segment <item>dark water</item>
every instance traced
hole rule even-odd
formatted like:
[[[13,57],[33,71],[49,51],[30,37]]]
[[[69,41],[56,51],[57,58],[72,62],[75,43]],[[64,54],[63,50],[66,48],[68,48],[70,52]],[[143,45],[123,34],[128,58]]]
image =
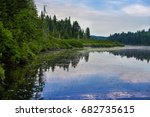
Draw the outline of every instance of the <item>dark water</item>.
[[[57,57],[52,56],[55,59],[49,60],[33,68],[20,68],[12,70],[9,69],[7,74],[9,78],[6,79],[7,83],[1,86],[1,99],[33,99],[56,100],[99,100],[104,99],[108,100],[112,99],[119,100],[125,99],[134,100],[150,100],[150,62],[149,64],[150,56],[150,47],[123,47],[125,48],[115,49],[106,51],[98,51],[98,50],[77,52],[75,51],[67,51],[63,53],[56,55]]]

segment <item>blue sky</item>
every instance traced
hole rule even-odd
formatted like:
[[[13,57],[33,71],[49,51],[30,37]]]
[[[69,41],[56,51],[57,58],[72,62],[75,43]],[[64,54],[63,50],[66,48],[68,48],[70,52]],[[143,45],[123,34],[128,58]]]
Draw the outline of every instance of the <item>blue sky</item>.
[[[91,34],[98,35],[107,36],[114,33],[125,32],[130,31],[134,32],[138,30],[146,29],[150,28],[150,0],[35,0],[36,5],[39,12],[42,10],[44,5],[47,5],[47,13],[48,15],[52,15],[57,14],[55,15],[59,18],[57,19],[63,19],[70,16],[72,20],[77,20],[83,28],[90,27],[91,31]]]

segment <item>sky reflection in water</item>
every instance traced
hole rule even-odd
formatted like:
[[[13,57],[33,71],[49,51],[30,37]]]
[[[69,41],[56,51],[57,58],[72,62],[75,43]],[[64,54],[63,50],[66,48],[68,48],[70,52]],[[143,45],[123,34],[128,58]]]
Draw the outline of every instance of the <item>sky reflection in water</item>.
[[[128,58],[126,56],[114,55],[114,53],[104,52],[90,52],[89,55],[89,59],[87,63],[84,59],[85,58],[81,59],[80,60],[78,64],[75,68],[71,66],[71,63],[69,66],[69,71],[65,71],[63,68],[59,68],[57,65],[54,72],[51,71],[51,70],[44,72],[44,78],[46,79],[45,86],[43,90],[43,95],[44,99],[51,99],[55,100],[64,99],[78,100],[83,99],[134,99],[150,99],[150,65],[146,60],[140,61],[142,60],[136,60],[134,57]]]

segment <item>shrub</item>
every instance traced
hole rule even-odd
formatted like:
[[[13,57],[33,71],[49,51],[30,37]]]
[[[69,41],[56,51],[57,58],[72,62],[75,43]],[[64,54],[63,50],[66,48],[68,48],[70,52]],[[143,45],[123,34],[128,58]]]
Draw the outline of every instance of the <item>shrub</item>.
[[[5,78],[5,72],[3,68],[2,67],[1,65],[0,67],[0,80],[4,80]]]

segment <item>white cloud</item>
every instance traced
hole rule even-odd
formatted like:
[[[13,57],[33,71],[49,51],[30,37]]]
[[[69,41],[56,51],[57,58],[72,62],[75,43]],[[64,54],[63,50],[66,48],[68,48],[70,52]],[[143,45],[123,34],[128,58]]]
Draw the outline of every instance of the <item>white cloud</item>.
[[[149,83],[150,81],[150,73],[148,72],[142,72],[144,71],[140,72],[141,71],[137,72],[129,72],[125,74],[122,75],[121,78],[123,80],[126,82],[139,83]]]
[[[101,9],[94,9],[94,7],[90,6],[89,5],[88,0],[83,0],[79,3],[75,3],[76,0],[61,1],[59,0],[51,0],[51,2],[47,0],[35,0],[37,4],[38,10],[40,11],[42,10],[44,5],[46,4],[47,6],[47,13],[50,15],[54,15],[55,13],[58,18],[59,19],[63,19],[70,16],[72,20],[72,21],[77,20],[81,26],[85,29],[86,27],[90,27],[91,31],[91,34],[109,36],[109,35],[117,32],[118,33],[123,32],[132,31],[134,32],[138,30],[147,29],[150,27],[150,20],[149,22],[150,16],[150,8],[139,4],[129,5],[124,7],[124,2],[122,2],[115,0],[107,1],[107,5],[105,2],[105,5],[101,4],[96,0],[95,3],[97,3],[100,8]]]
[[[85,62],[84,59],[80,60],[80,61],[76,68],[71,67],[71,65],[70,64],[69,72],[63,70],[58,67],[56,67],[55,72],[51,72],[47,71],[45,74],[45,76],[48,80],[50,78],[52,80],[56,81],[56,77],[58,81],[65,80],[69,80],[69,79],[73,80],[74,79],[79,80],[83,79],[85,80],[96,75],[97,79],[106,78],[106,79],[119,78],[118,80],[121,80],[126,83],[150,83],[150,69],[146,61],[143,61],[142,63],[134,58],[127,59],[129,58],[125,57],[115,56],[112,54],[108,54],[110,53],[106,52],[102,54],[96,53],[90,53],[90,57],[89,62]],[[128,47],[128,49],[134,49],[129,47]]]
[[[150,16],[150,7],[142,6],[143,5],[134,4],[136,5],[132,5],[126,6],[127,7],[123,8],[123,11],[127,14],[135,16]]]

